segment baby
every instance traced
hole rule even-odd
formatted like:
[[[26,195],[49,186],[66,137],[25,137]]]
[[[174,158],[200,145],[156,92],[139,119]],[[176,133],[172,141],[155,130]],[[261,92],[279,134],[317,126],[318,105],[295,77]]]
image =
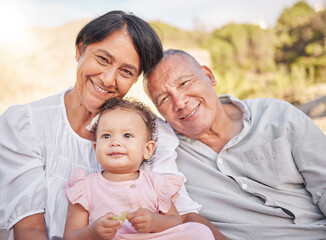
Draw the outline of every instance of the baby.
[[[111,99],[103,106],[93,130],[95,139],[94,144],[97,159],[102,166],[104,170],[87,176],[85,170],[77,169],[72,178],[66,187],[66,195],[69,202],[64,239],[187,239],[203,239],[207,240],[214,239],[213,235],[209,228],[202,224],[192,222],[183,224],[182,220],[173,202],[178,196],[178,192],[183,183],[183,177],[177,175],[163,174],[139,170],[140,165],[149,161],[155,149],[156,143],[155,138],[156,130],[155,115],[146,107],[138,101],[121,100]]]

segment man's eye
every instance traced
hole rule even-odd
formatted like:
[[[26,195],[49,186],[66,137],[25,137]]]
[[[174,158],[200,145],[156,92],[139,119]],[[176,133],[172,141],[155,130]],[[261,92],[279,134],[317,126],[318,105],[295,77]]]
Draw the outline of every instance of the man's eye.
[[[179,85],[182,86],[186,85],[189,81],[190,80],[188,80],[184,81]]]
[[[162,98],[161,99],[159,102],[158,106],[161,106],[163,103],[167,101],[169,96],[165,96]]]
[[[111,137],[110,134],[103,134],[102,138],[107,139]]]
[[[126,134],[124,134],[124,138],[132,138],[132,135],[128,133]]]

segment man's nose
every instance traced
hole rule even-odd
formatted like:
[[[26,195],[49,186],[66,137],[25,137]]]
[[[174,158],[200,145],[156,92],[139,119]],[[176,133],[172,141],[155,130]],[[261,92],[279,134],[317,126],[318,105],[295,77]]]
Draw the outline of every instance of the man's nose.
[[[183,94],[179,92],[174,94],[173,93],[172,99],[173,97],[173,105],[174,111],[178,111],[184,108],[186,105],[188,101],[186,96]]]

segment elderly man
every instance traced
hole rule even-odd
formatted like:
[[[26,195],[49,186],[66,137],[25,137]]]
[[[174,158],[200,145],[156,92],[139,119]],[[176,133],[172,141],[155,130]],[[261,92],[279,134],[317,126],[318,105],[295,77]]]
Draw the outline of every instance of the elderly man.
[[[217,84],[212,72],[207,66],[201,66],[191,55],[179,50],[168,50],[155,69],[144,78],[145,89],[159,111],[175,130],[180,140],[177,163],[179,168],[187,177],[186,186],[191,197],[202,205],[201,215],[208,219],[226,236],[231,239],[297,239],[326,239],[326,137],[318,127],[302,112],[284,101],[273,99],[257,99],[241,101],[230,95],[217,96],[212,87]]]

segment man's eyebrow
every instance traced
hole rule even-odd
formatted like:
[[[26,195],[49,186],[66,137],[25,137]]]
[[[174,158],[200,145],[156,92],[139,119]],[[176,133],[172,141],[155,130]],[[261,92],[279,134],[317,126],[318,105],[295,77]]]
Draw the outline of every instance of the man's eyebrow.
[[[194,77],[195,74],[191,73],[188,73],[190,74],[180,76],[180,77],[176,79],[175,83],[176,81],[176,83],[181,82],[190,78]]]
[[[103,53],[103,54],[110,58],[114,61],[115,61],[115,58],[111,53],[104,49],[99,49],[97,50]],[[132,64],[124,63],[124,64],[126,67],[131,69],[138,73],[139,70],[133,65]]]

